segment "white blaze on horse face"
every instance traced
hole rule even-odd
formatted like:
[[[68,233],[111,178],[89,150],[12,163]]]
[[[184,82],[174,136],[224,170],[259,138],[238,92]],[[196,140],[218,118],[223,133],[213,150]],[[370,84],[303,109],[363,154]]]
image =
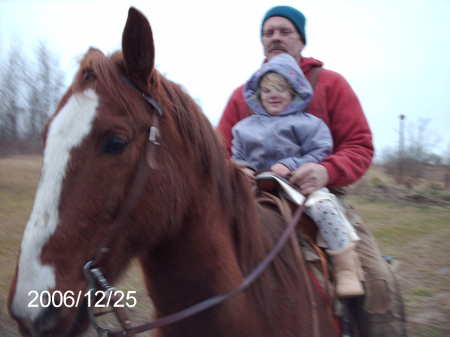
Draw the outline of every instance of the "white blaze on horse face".
[[[98,96],[91,88],[81,93],[74,94],[50,124],[44,154],[44,158],[40,181],[36,195],[33,209],[29,220],[26,226],[21,246],[15,297],[14,298],[12,307],[14,314],[23,319],[33,321],[42,309],[31,307],[30,303],[33,298],[28,292],[35,290],[39,293],[45,290],[49,290],[55,287],[55,267],[50,265],[44,265],[41,260],[42,248],[56,230],[59,222],[59,215],[58,210],[63,181],[70,158],[71,150],[81,144],[83,140],[91,131],[98,104]],[[39,299],[32,304],[39,304]]]

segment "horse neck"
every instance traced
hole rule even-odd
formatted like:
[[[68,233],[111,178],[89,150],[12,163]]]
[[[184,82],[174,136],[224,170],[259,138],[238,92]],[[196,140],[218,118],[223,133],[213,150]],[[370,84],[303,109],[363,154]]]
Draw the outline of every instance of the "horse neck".
[[[179,217],[182,226],[177,233],[141,257],[141,261],[149,293],[154,303],[157,313],[163,316],[180,310],[205,299],[226,293],[238,287],[243,282],[243,275],[235,245],[235,230],[233,220],[236,216],[236,203],[241,203],[241,207],[252,209],[255,205],[246,184],[241,181],[236,182],[234,176],[236,172],[234,168],[224,169],[221,183],[195,181],[195,184],[202,186],[191,192],[193,196],[191,203],[185,205],[183,217]],[[253,332],[260,337],[259,328],[262,324],[257,316],[256,304],[247,292],[221,304],[215,309],[210,309],[176,325],[182,331],[197,331],[196,336],[219,336],[218,331],[226,331],[228,336],[253,336]],[[239,330],[230,332],[230,326],[234,322],[242,321],[243,314],[247,317],[246,329],[237,323]],[[249,196],[247,201],[242,196],[246,194]],[[209,328],[211,333],[205,333]],[[241,202],[248,202],[246,206]],[[196,180],[190,177],[190,181]]]
[[[191,208],[183,220],[183,227],[177,235],[157,248],[142,255],[141,260],[149,292],[155,306],[156,312],[160,317],[176,312],[208,298],[223,294],[238,287],[242,282],[244,277],[260,262],[275,243],[283,227],[281,221],[271,209],[264,209],[256,205],[249,188],[242,175],[238,174],[238,179],[232,178],[225,184],[234,192],[229,196],[237,198],[233,202],[222,195],[211,193],[209,197],[199,198],[199,203]],[[164,330],[164,336],[231,336],[270,337],[292,335],[301,337],[312,336],[312,307],[305,284],[305,273],[300,270],[292,252],[292,246],[287,246],[269,267],[251,287],[244,292],[212,309],[207,310]],[[318,310],[323,336],[336,336],[336,332],[321,301]],[[271,219],[265,225],[260,219]],[[236,174],[233,170],[230,175]]]
[[[183,228],[177,236],[141,258],[148,289],[155,306],[157,313],[163,316],[180,310],[205,299],[226,293],[238,287],[243,282],[243,275],[237,259],[233,239],[231,224],[218,201],[210,199],[200,211],[194,207],[191,213],[185,217]],[[170,328],[168,336],[185,336],[187,331],[191,331],[193,336],[207,335],[222,336],[263,336],[260,330],[261,323],[256,315],[255,304],[247,294],[243,294],[227,301],[219,306],[199,314]],[[248,316],[245,327],[241,326],[243,313]]]

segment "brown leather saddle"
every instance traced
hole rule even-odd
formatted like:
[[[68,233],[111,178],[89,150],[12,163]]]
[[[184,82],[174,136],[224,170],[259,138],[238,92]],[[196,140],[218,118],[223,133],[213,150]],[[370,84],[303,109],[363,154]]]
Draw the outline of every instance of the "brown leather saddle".
[[[277,210],[282,216],[287,223],[290,220],[292,215],[299,206],[305,202],[306,197],[299,192],[297,188],[284,178],[279,176],[272,172],[267,171],[260,173],[255,176],[256,192],[258,203],[269,205]],[[302,252],[303,257],[309,268],[314,276],[319,282],[321,287],[325,293],[329,295],[330,301],[335,297],[333,283],[330,277],[330,264],[324,251],[316,244],[316,240],[318,229],[317,225],[304,213],[297,228],[297,240]]]
[[[291,213],[293,213],[297,207],[304,203],[306,199],[306,197],[300,193],[296,186],[292,184],[286,179],[275,174],[275,173],[268,171],[259,173],[255,177],[255,181],[257,189],[257,195],[260,202],[273,203],[279,211],[282,216],[285,218],[290,216],[284,208],[289,207]],[[316,237],[318,228],[314,222],[305,214],[304,214],[301,220],[301,226],[296,227],[309,239],[314,242]]]

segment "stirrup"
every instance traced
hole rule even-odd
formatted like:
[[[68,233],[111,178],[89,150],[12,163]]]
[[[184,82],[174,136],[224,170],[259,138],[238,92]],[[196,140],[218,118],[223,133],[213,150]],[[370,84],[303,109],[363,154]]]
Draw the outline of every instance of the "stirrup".
[[[286,198],[295,204],[299,206],[303,204],[305,200],[305,196],[304,196],[291,184],[285,179],[272,172],[268,171],[267,172],[263,172],[255,176],[255,180],[257,185],[260,190],[270,192],[280,191]]]

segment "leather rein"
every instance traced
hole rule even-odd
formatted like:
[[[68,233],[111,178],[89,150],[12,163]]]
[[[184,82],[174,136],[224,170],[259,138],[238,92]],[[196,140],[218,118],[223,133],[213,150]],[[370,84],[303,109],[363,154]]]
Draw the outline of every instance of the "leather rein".
[[[304,210],[304,206],[300,205],[294,213],[292,219],[287,225],[277,242],[268,254],[243,281],[240,286],[226,293],[206,299],[177,312],[144,324],[132,326],[124,307],[113,307],[111,311],[95,313],[93,307],[87,307],[90,322],[99,336],[116,337],[120,336],[127,337],[146,331],[166,326],[180,321],[217,305],[235,296],[249,287],[262,273],[268,267],[285,245],[295,230]],[[125,82],[131,87],[139,92],[152,109],[156,111],[153,116],[146,148],[139,161],[138,168],[131,186],[129,196],[112,226],[110,233],[119,233],[124,221],[141,196],[147,179],[149,175],[149,167],[154,170],[158,167],[155,160],[155,156],[160,143],[159,121],[164,115],[160,106],[156,101],[128,79],[124,78]],[[111,247],[114,235],[106,237],[93,259],[89,260],[84,266],[83,271],[88,283],[89,291],[93,294],[99,290],[114,301],[116,297],[116,289],[109,284],[100,267]],[[114,331],[100,326],[96,321],[96,317],[113,312],[122,329]]]

